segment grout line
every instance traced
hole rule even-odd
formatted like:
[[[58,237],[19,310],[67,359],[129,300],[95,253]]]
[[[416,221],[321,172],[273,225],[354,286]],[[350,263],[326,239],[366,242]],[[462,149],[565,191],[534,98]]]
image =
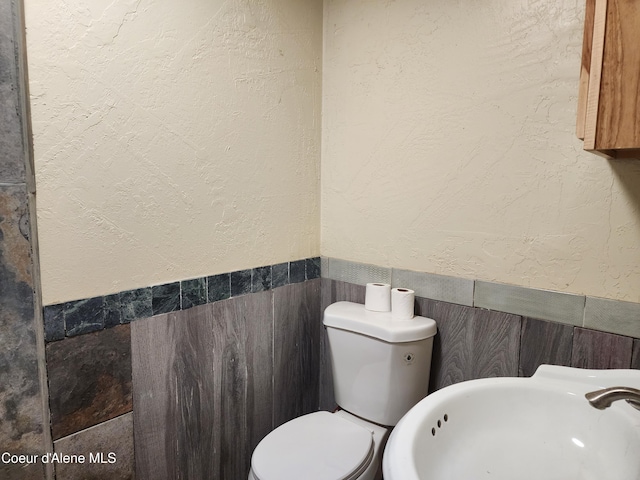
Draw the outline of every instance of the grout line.
[[[472,288],[471,306],[474,308],[476,308],[475,299],[476,283],[476,279],[473,279]]]
[[[133,409],[115,416],[111,418],[105,420],[94,425],[89,426],[85,428],[69,434],[63,437],[53,440],[54,443],[64,440],[68,439],[75,436],[97,428],[107,423],[114,421],[123,417],[127,415],[133,415]]]
[[[272,326],[271,339],[271,344],[272,348],[271,353],[271,362],[272,366],[271,377],[271,429],[273,430],[275,427],[275,407],[276,403],[275,398],[275,335],[276,331],[275,324],[275,296],[272,292],[271,296],[271,322]]]

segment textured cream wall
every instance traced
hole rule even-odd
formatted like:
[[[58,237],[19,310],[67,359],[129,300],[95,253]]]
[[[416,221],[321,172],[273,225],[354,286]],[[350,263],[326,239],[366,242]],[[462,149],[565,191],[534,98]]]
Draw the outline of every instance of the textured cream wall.
[[[361,0],[325,0],[324,8],[323,119],[321,254],[366,263],[640,302],[640,162],[610,162],[582,151],[574,134],[584,1],[569,2],[510,0],[464,1],[436,0],[369,1]]]
[[[112,2],[93,0],[25,0],[38,201],[38,220],[44,303],[48,304],[188,278],[319,255],[319,180],[322,38],[322,2],[318,0],[205,1],[127,0]]]

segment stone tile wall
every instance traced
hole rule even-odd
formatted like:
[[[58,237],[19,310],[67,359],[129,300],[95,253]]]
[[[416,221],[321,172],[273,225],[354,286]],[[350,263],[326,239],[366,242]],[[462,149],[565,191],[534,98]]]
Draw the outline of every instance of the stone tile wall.
[[[295,261],[169,283],[136,289],[99,297],[77,300],[44,307],[45,336],[47,343],[108,328],[121,324],[127,324],[134,320],[191,308],[197,306],[247,294],[270,290],[277,287],[302,282],[320,277],[320,257],[314,257]]]
[[[56,440],[131,411],[132,405],[131,345],[130,325],[118,325],[111,329],[71,338],[64,341],[49,343],[46,348],[49,386],[52,436]]]
[[[30,189],[33,183],[29,168],[28,123],[26,116],[26,102],[21,3],[16,0],[0,0],[0,336],[2,348],[0,348],[0,453],[7,452],[18,454],[42,454],[52,449],[48,429],[48,412],[45,407],[46,385],[44,378],[44,345],[38,296],[35,292],[38,284],[38,273],[32,245],[34,237],[30,217],[30,197],[34,194]],[[40,462],[26,465],[0,464],[0,479],[44,479],[50,472]]]
[[[56,476],[58,480],[86,480],[91,479],[132,480],[134,476],[133,413],[127,413],[94,427],[79,432],[54,442],[55,452],[61,455],[69,455],[73,454],[85,456],[82,463],[61,463],[56,465]]]

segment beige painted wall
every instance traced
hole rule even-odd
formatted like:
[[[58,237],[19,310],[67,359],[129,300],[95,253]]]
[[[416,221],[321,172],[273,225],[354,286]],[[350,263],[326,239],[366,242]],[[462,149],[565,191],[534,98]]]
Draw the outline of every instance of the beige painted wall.
[[[38,201],[38,220],[44,304],[48,304],[206,275],[319,255],[319,180],[322,34],[322,2],[318,0],[205,1],[127,0],[112,2],[93,0],[25,0]]]
[[[326,0],[324,4],[323,120],[321,253],[327,256],[380,265],[640,302],[640,162],[610,162],[582,151],[574,132],[584,1],[569,2],[510,0],[465,1],[435,0],[369,1],[361,0]]]
[[[322,55],[322,2],[289,0],[182,2],[151,0],[113,2],[25,0],[35,150],[44,302],[48,304],[170,281],[318,255],[320,230],[322,255],[382,265],[640,302],[640,162],[609,162],[583,152],[573,132],[582,30],[583,1],[565,3],[492,0],[486,2],[325,0],[324,7],[324,61]],[[322,220],[319,224],[320,75],[322,79]]]

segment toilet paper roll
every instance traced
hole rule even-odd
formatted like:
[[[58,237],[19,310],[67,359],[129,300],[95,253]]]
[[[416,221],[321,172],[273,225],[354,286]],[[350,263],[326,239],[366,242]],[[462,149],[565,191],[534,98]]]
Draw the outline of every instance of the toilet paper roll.
[[[404,288],[394,288],[391,292],[392,320],[403,321],[412,319],[414,316],[414,304],[415,292],[412,290]]]
[[[365,304],[365,309],[372,311],[383,312],[388,312],[391,310],[390,305],[390,297],[391,287],[389,284],[379,283],[366,283]]]

